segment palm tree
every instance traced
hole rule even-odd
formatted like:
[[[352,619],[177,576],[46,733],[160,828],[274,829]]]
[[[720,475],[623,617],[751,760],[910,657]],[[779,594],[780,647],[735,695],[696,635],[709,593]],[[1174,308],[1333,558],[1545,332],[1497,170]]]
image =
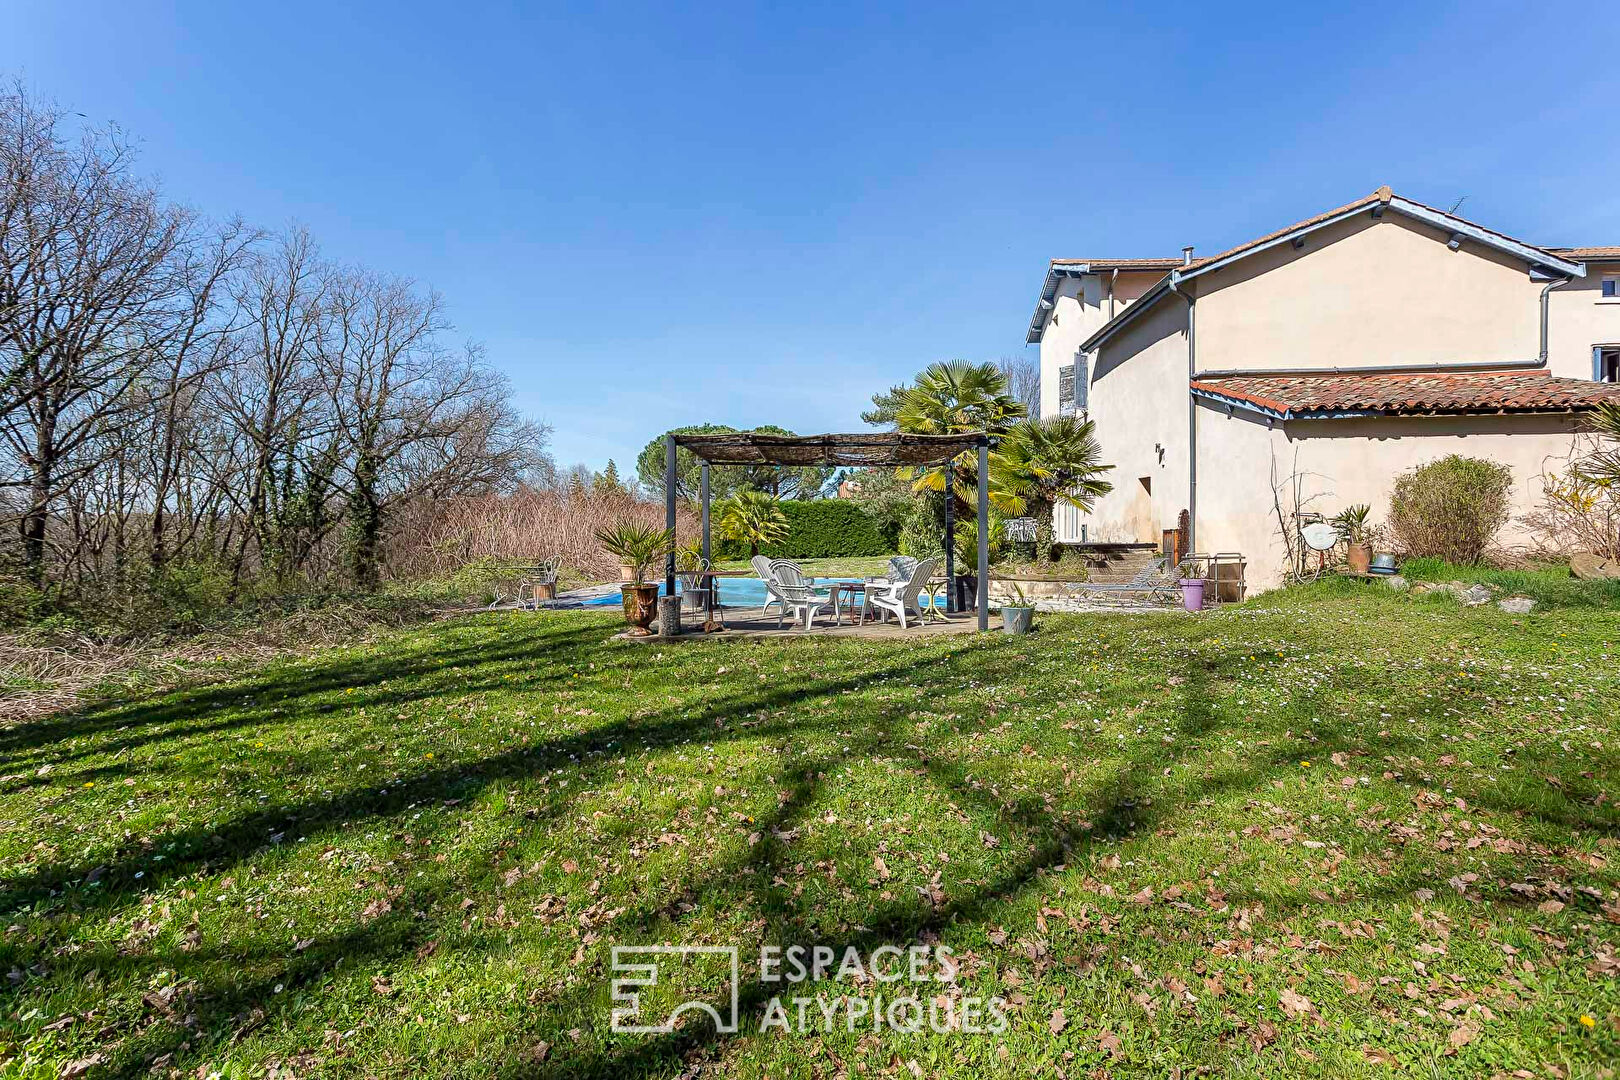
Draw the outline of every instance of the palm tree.
[[[1100,475],[1114,467],[1101,462],[1102,450],[1095,434],[1093,421],[1072,416],[1053,416],[1022,421],[1007,432],[991,456],[991,497],[1001,511],[1035,518],[1037,559],[1049,560],[1052,546],[1052,517],[1055,506],[1064,503],[1089,512],[1095,500],[1113,489]]]
[[[750,545],[750,558],[759,554],[759,545],[774,543],[786,538],[789,530],[788,520],[777,499],[763,492],[744,489],[722,501],[718,506],[717,523],[719,534],[723,539],[745,541]]]
[[[1009,393],[1005,375],[992,363],[976,364],[961,360],[934,363],[918,375],[913,385],[893,391],[895,421],[899,432],[944,435],[983,431],[992,436],[1000,434],[1026,414],[1023,405]],[[967,451],[950,463],[954,493],[961,507],[972,505],[977,469],[973,451]],[[943,492],[946,488],[947,465],[928,467],[902,467],[899,474],[912,481],[913,490],[920,492]]]
[[[1587,478],[1606,489],[1620,485],[1620,404],[1613,402],[1603,402],[1587,420],[1587,428],[1602,439],[1599,447],[1580,464],[1580,472]]]

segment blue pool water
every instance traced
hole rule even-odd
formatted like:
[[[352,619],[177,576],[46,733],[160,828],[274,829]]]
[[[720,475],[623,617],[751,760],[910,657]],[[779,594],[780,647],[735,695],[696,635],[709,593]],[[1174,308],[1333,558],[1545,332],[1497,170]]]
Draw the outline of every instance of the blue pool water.
[[[760,608],[767,602],[767,594],[764,583],[760,578],[719,578],[719,602],[722,607],[733,608]],[[622,602],[619,594],[613,593],[604,596],[584,601],[584,606],[619,606]],[[861,582],[862,578],[816,578],[815,583],[825,585],[834,582]],[[660,595],[664,593],[663,585],[660,581],[659,586]],[[682,591],[677,581],[677,592]]]

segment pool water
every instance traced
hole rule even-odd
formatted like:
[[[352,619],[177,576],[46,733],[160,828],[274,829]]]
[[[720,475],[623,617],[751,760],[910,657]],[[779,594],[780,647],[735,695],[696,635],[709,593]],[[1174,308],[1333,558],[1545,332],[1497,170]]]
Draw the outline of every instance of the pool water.
[[[762,608],[767,601],[768,595],[764,581],[758,578],[740,577],[717,578],[719,585],[718,603],[724,608]],[[583,601],[583,606],[621,606],[622,600],[618,592]],[[849,577],[813,578],[815,584],[824,586],[834,582],[845,583],[859,583],[866,579]],[[926,593],[918,599],[925,606],[932,604]],[[663,583],[659,581],[659,594],[664,594]],[[938,601],[943,607],[944,599],[942,594]],[[677,594],[683,590],[677,581]]]

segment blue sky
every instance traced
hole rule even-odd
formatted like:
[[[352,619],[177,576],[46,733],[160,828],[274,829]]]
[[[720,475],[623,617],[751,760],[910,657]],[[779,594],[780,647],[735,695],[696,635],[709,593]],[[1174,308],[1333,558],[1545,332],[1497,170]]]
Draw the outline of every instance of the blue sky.
[[[1620,115],[1613,68],[1620,7],[1472,4],[1327,11],[1325,5],[1030,5],[1016,18],[1007,6],[821,4],[760,6],[435,4],[0,2],[0,69],[96,121],[117,120],[142,140],[144,164],[175,198],[211,214],[310,226],[329,255],[417,279],[443,292],[459,333],[484,343],[526,411],[552,424],[558,461],[629,465],[651,434],[680,422],[777,423],[803,432],[854,429],[868,396],[939,358],[1017,356],[1047,257],[1175,255],[1184,243],[1215,251],[1386,184],[1465,215],[1542,244],[1620,244]]]

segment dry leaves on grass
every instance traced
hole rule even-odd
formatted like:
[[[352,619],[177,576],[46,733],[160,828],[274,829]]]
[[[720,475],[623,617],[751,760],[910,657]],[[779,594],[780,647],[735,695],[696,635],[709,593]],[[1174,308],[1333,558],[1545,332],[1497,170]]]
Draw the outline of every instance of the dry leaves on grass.
[[[1279,1001],[1282,1010],[1287,1017],[1298,1019],[1310,1019],[1321,1023],[1320,1014],[1310,999],[1290,988],[1285,988],[1280,992]]]
[[[1050,1032],[1055,1035],[1060,1033],[1069,1025],[1063,1008],[1059,1008],[1053,1010],[1049,1019],[1048,1026]]]

